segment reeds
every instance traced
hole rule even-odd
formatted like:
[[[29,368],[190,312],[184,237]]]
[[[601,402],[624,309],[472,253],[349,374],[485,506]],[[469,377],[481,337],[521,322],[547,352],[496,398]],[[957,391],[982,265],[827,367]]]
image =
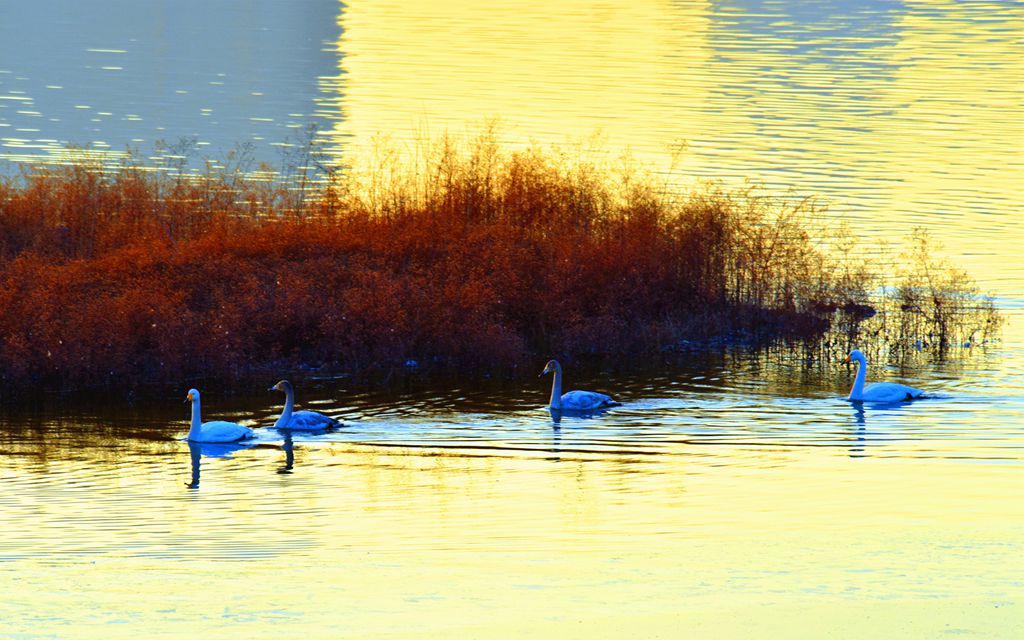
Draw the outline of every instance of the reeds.
[[[466,144],[447,137],[409,154],[386,148],[361,165],[332,173],[311,187],[309,167],[291,173],[299,182],[270,181],[246,171],[239,158],[190,174],[180,165],[154,169],[131,159],[114,169],[83,160],[66,167],[30,169],[0,185],[0,376],[6,385],[75,388],[91,385],[130,386],[214,375],[233,379],[306,365],[353,371],[394,366],[411,358],[440,365],[509,370],[540,354],[636,354],[677,348],[681,341],[735,335],[815,339],[844,321],[848,335],[860,330],[856,311],[877,304],[871,267],[809,232],[821,209],[813,200],[772,197],[755,190],[731,193],[713,185],[680,196],[662,180],[600,153],[500,146],[490,130]],[[912,256],[907,284],[893,287],[903,319],[890,321],[903,341],[937,327],[947,342],[978,298],[966,276]]]
[[[944,358],[952,348],[972,348],[986,344],[998,335],[1004,320],[991,297],[981,295],[977,286],[967,273],[934,254],[939,248],[925,230],[918,228],[912,233],[905,251],[894,259],[877,260],[872,266],[874,270],[869,280],[877,287],[872,295],[860,294],[862,301],[852,302],[840,311],[838,321],[832,325],[840,334],[834,342],[847,349],[861,343],[881,357],[900,359],[926,350]]]

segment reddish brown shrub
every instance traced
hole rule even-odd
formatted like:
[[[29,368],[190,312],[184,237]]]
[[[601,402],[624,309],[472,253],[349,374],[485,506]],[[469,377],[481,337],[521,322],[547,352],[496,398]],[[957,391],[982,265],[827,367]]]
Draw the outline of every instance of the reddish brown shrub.
[[[447,142],[425,156],[426,164],[383,168],[368,177],[357,172],[300,196],[236,174],[190,178],[125,167],[113,173],[86,163],[56,170],[37,170],[0,184],[0,377],[10,386],[33,384],[51,387],[179,381],[194,376],[244,377],[309,364],[353,370],[394,366],[408,359],[486,368],[507,367],[548,354],[635,353],[686,337],[765,327],[772,332],[820,332],[820,310],[837,308],[862,282],[837,277],[799,222],[814,207],[805,202],[793,207],[753,194],[729,194],[711,189],[680,200],[663,195],[655,181],[619,178],[596,164],[531,150],[506,153],[484,138],[466,152]]]

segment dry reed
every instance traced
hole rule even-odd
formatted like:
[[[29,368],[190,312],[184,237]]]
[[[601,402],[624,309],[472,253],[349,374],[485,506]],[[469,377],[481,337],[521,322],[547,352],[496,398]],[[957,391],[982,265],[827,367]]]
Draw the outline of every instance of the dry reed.
[[[155,169],[131,158],[113,170],[87,158],[60,168],[33,168],[0,184],[0,378],[7,387],[79,388],[92,385],[131,386],[207,376],[235,379],[310,366],[356,371],[399,365],[406,360],[509,371],[540,354],[633,354],[676,349],[681,342],[726,336],[820,338],[839,327],[850,340],[861,337],[870,310],[885,311],[886,329],[902,344],[929,334],[944,344],[981,320],[971,334],[996,328],[998,318],[964,275],[921,254],[911,256],[904,279],[879,296],[872,266],[854,260],[840,233],[826,243],[809,232],[822,209],[812,200],[771,197],[758,190],[730,192],[711,185],[680,196],[655,176],[603,157],[539,148],[507,149],[488,130],[467,144],[445,137],[411,155],[384,149],[362,166],[334,172],[312,185],[309,165],[292,172],[292,183],[266,180],[251,172],[241,153],[200,173],[188,173],[180,163]]]

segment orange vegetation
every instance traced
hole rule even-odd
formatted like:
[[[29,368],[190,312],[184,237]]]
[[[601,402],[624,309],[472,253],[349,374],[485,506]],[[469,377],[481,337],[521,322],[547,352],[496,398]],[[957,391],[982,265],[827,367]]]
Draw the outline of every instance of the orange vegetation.
[[[814,208],[806,201],[791,205],[749,194],[736,196],[713,190],[672,198],[652,179],[537,150],[505,151],[485,139],[465,150],[444,142],[413,164],[352,171],[301,191],[227,172],[197,176],[146,171],[129,164],[112,173],[83,162],[68,168],[31,170],[0,185],[0,379],[9,387],[32,385],[54,388],[169,382],[202,375],[236,379],[312,365],[350,371],[393,366],[413,357],[422,362],[493,369],[514,367],[537,355],[630,353],[669,348],[681,339],[723,334],[740,328],[806,334],[820,332],[829,322],[814,310],[843,303],[857,286],[816,248],[801,224]]]

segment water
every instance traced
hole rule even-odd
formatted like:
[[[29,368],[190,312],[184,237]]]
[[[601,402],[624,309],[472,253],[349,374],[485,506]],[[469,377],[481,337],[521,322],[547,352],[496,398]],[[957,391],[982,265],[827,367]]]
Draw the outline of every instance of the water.
[[[328,155],[341,164],[366,154],[385,138],[409,150],[433,135],[476,133],[485,121],[497,118],[506,144],[563,144],[586,152],[594,145],[615,155],[625,148],[685,186],[701,179],[763,183],[779,193],[818,197],[869,240],[901,241],[914,226],[927,226],[964,266],[1002,292],[1013,292],[1024,275],[1024,263],[1005,251],[1024,242],[1024,230],[1016,221],[1024,165],[1021,80],[1024,76],[1024,9],[1019,2],[903,1],[636,1],[596,5],[585,0],[453,2],[235,0],[158,2],[43,0],[0,5],[0,172],[11,173],[15,162],[63,162],[68,144],[87,145],[97,154],[115,157],[134,147],[158,164],[177,152],[180,139],[195,140],[193,164],[224,160],[240,143],[253,147],[249,165],[286,166],[307,125],[317,125]]]
[[[847,220],[869,243],[899,238],[915,223],[927,227],[1010,316],[1003,341],[937,361],[926,354],[901,369],[875,363],[870,379],[898,380],[927,389],[932,397],[906,406],[856,408],[842,400],[854,373],[841,365],[806,368],[793,356],[726,353],[602,372],[567,371],[569,386],[614,392],[625,405],[597,417],[555,419],[543,408],[550,382],[417,381],[390,391],[366,392],[337,379],[300,382],[298,403],[345,419],[340,432],[287,438],[266,427],[244,448],[188,447],[183,388],[131,403],[52,399],[30,408],[5,401],[0,417],[0,637],[274,636],[439,637],[678,637],[976,637],[1015,638],[1024,636],[1024,522],[1019,505],[1024,483],[1024,261],[1020,260],[1021,123],[1024,8],[1019,3],[883,2],[396,3],[268,2],[37,2],[0,5],[0,158],[60,162],[65,142],[88,143],[104,155],[188,135],[213,157],[251,140],[256,158],[272,163],[302,127],[315,122],[334,156],[362,153],[382,131],[410,146],[425,132],[458,131],[500,115],[508,142],[567,143],[602,129],[606,144],[658,163],[673,142],[687,141],[675,171],[684,179],[754,180],[828,198],[832,220]],[[269,426],[280,409],[273,392],[227,397],[211,389],[204,393],[205,416]]]
[[[362,637],[517,636],[527,632],[607,635],[671,633],[681,625],[704,628],[717,637],[745,637],[754,629],[773,630],[789,637],[882,637],[896,625],[921,638],[958,628],[985,637],[1013,637],[1020,632],[1024,526],[1016,505],[1024,483],[1024,392],[1018,346],[993,349],[955,363],[922,363],[911,370],[878,372],[926,388],[935,397],[905,406],[856,408],[839,397],[852,376],[843,366],[809,371],[790,359],[769,361],[742,354],[705,357],[642,375],[576,377],[581,386],[616,390],[625,405],[598,417],[554,419],[543,407],[547,380],[525,385],[444,385],[383,393],[348,391],[337,381],[308,382],[299,392],[304,404],[343,418],[349,426],[332,434],[286,436],[266,427],[248,446],[190,446],[183,441],[187,408],[176,396],[123,406],[51,406],[7,413],[2,426],[5,491],[1,495],[0,573],[7,633],[110,637],[208,632],[254,636],[353,634]],[[206,393],[207,416],[270,425],[280,407],[271,393],[226,398]]]

